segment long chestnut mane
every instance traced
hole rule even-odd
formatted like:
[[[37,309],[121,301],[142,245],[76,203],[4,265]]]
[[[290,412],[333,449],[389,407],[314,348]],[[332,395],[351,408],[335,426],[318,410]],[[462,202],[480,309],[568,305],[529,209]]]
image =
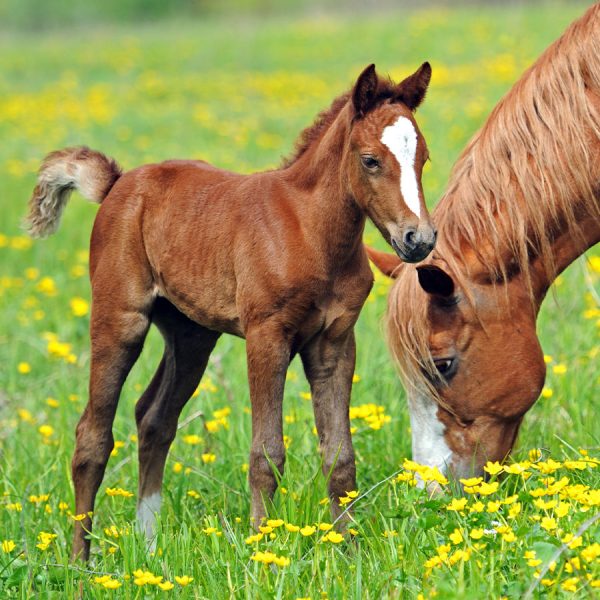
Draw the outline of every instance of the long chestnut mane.
[[[585,215],[600,219],[597,182],[594,178],[599,160],[589,151],[600,142],[600,5],[594,5],[542,54],[498,104],[480,131],[473,137],[454,166],[447,189],[433,213],[440,234],[435,254],[446,262],[449,271],[463,290],[469,286],[464,254],[467,248],[497,285],[505,285],[516,271],[520,274],[533,302],[532,263],[537,260],[551,280],[555,274],[551,245],[559,234],[566,232],[578,236],[578,221]],[[415,389],[425,387],[439,398],[429,381],[437,375],[429,350],[430,326],[426,303],[419,300],[417,277],[413,267],[405,266],[391,292],[387,320],[388,342],[407,386]]]

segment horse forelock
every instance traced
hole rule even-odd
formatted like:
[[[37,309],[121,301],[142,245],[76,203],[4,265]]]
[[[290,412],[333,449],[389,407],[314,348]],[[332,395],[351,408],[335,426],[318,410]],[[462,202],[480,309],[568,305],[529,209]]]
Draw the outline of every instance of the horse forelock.
[[[520,270],[534,302],[530,265],[532,258],[539,258],[547,276],[554,277],[555,271],[552,256],[552,243],[558,232],[569,230],[576,238],[580,233],[577,221],[583,213],[600,219],[597,183],[592,176],[598,172],[598,162],[591,150],[600,145],[600,5],[595,5],[569,27],[563,35],[547,49],[498,104],[483,127],[472,139],[455,165],[446,192],[432,215],[441,233],[438,248],[458,276],[465,270],[463,248],[468,247],[488,272],[491,280],[505,283],[516,266]]]

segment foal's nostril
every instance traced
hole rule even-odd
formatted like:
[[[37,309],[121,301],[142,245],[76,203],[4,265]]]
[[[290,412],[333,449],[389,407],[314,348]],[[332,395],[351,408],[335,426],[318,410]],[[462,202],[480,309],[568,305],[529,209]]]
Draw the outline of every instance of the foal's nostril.
[[[405,246],[409,249],[413,249],[419,244],[421,240],[421,236],[416,229],[408,228],[404,234],[403,239]]]

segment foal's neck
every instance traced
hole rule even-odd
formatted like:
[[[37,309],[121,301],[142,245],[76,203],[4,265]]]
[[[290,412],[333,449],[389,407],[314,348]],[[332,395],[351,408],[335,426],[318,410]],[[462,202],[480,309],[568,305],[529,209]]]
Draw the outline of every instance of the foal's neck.
[[[319,239],[323,241],[326,252],[334,260],[339,260],[341,256],[347,256],[362,248],[362,238],[366,217],[364,212],[353,197],[350,188],[344,166],[351,123],[348,106],[345,106],[331,124],[292,165],[281,171],[281,175],[289,185],[298,190],[298,213],[306,230]]]

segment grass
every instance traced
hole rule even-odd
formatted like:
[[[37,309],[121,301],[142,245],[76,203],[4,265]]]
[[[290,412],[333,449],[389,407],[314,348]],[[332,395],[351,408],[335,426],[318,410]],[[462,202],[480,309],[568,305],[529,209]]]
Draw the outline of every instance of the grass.
[[[273,167],[291,150],[296,135],[371,62],[396,77],[410,73],[426,58],[433,63],[433,85],[418,118],[434,159],[423,180],[429,204],[433,206],[462,147],[523,69],[583,10],[585,4],[569,3],[520,8],[449,9],[299,20],[169,22],[154,26],[100,28],[40,35],[14,34],[0,39],[0,174],[2,185],[0,356],[0,592],[3,597],[73,598],[82,589],[84,598],[143,598],[177,593],[181,598],[360,598],[401,597],[478,598],[521,597],[562,543],[598,511],[600,479],[595,463],[576,461],[585,454],[598,457],[597,397],[600,381],[598,324],[599,254],[596,248],[561,276],[540,317],[540,336],[550,364],[546,391],[526,419],[515,456],[526,474],[509,474],[489,496],[470,497],[462,510],[454,483],[440,500],[430,500],[411,485],[415,466],[402,460],[410,455],[409,419],[403,392],[386,351],[380,324],[390,283],[379,277],[357,325],[358,359],[353,398],[359,493],[354,542],[323,541],[327,532],[318,529],[307,537],[280,525],[258,542],[245,543],[250,534],[246,464],[250,441],[250,419],[243,342],[226,336],[220,340],[197,396],[187,406],[168,461],[158,551],[150,556],[134,530],[135,496],[137,481],[134,404],[152,375],[161,355],[161,338],[153,331],[123,391],[114,428],[117,444],[97,500],[92,560],[87,570],[67,568],[73,501],[69,470],[76,422],[85,404],[89,357],[88,320],[87,244],[96,208],[74,197],[57,236],[31,244],[18,229],[40,160],[47,151],[82,142],[116,157],[125,168],[169,157],[200,157],[226,168],[248,172]],[[285,396],[285,432],[289,446],[285,475],[271,511],[273,517],[301,527],[330,522],[307,389],[299,363],[291,365]],[[544,597],[595,597],[600,571],[597,523],[562,553],[533,595]],[[528,464],[530,449],[542,449],[541,470]],[[560,495],[546,478],[569,478]],[[173,591],[162,590],[148,572],[174,584]],[[384,244],[370,228],[366,240],[383,248]],[[266,550],[284,559],[274,566]],[[545,490],[539,499],[529,493],[537,488]],[[107,488],[125,490],[108,496]]]

